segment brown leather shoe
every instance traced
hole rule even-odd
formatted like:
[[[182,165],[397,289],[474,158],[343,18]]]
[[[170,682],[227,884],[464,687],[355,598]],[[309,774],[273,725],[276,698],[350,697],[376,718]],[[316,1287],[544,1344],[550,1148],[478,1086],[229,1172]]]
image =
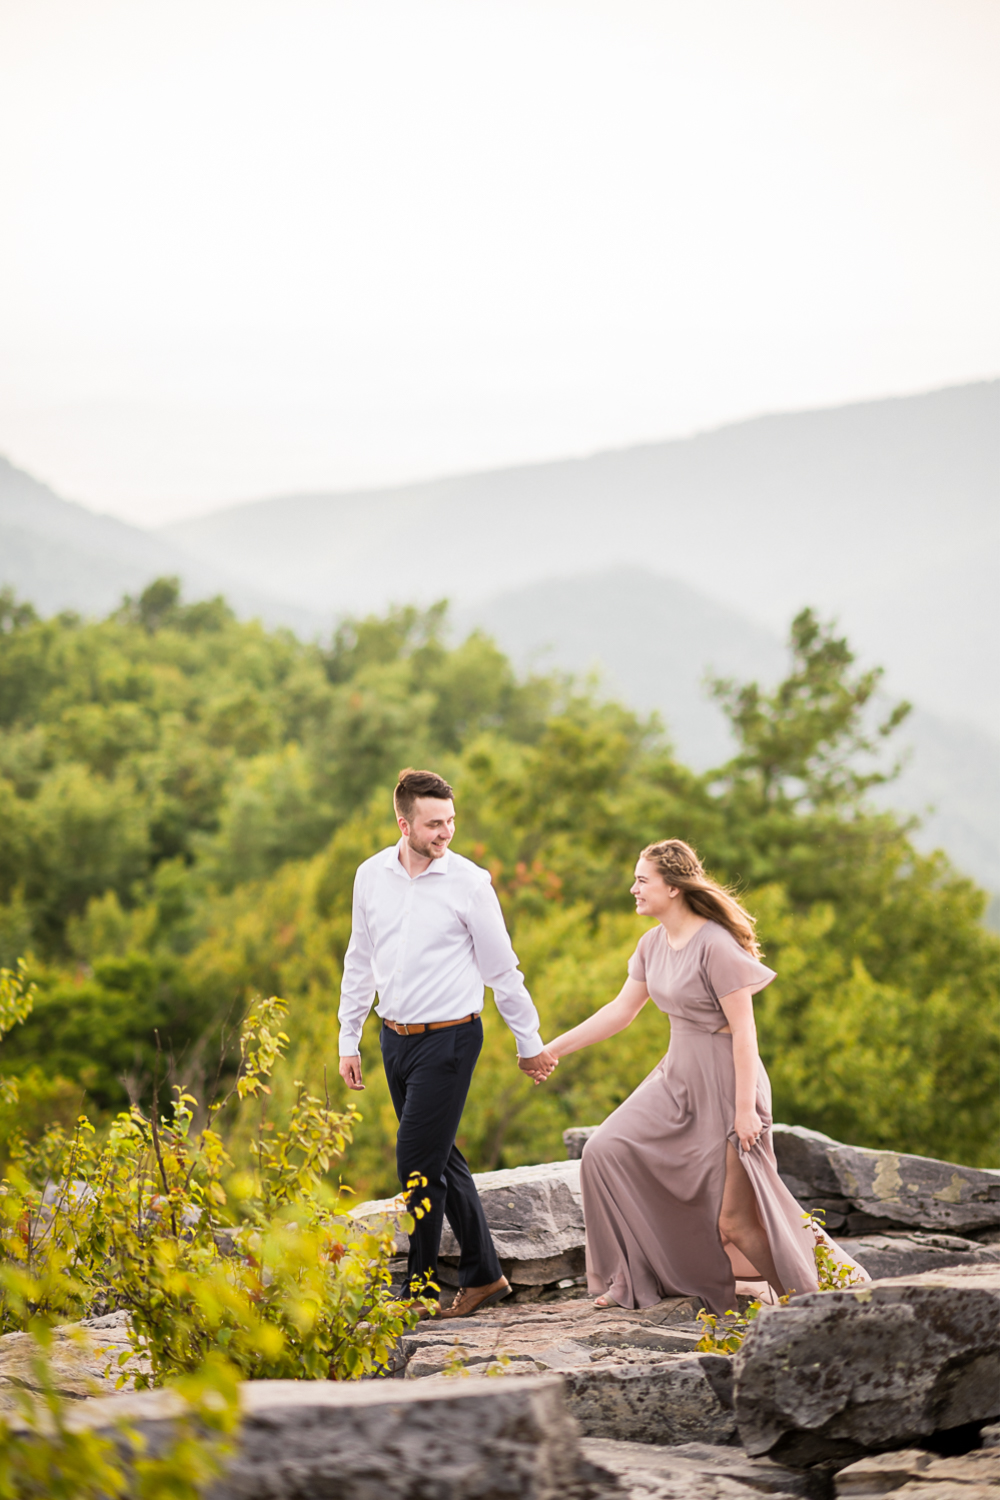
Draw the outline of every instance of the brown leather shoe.
[[[446,1308],[442,1308],[438,1316],[442,1320],[470,1316],[482,1307],[491,1305],[501,1300],[510,1293],[511,1287],[505,1276],[501,1276],[497,1281],[485,1286],[460,1288],[452,1304]]]

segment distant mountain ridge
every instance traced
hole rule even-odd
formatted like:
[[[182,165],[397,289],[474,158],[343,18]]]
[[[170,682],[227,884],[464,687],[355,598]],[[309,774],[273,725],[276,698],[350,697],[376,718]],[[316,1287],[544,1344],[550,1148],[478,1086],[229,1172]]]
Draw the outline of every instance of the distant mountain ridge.
[[[886,662],[895,686],[939,713],[965,718],[994,733],[1000,723],[1000,614],[992,570],[1000,539],[1000,381],[987,381],[914,396],[755,419],[684,439],[552,462],[362,492],[291,496],[242,504],[163,528],[161,534],[204,564],[224,565],[261,590],[266,585],[323,614],[376,610],[391,602],[451,595],[461,606],[545,579],[576,576],[613,565],[640,566],[676,579],[782,635],[792,614],[807,602],[839,617],[867,660]]]
[[[126,593],[137,594],[155,576],[181,575],[189,598],[224,593],[240,614],[257,615],[304,630],[318,629],[320,621],[308,610],[290,606],[224,569],[198,560],[163,537],[59,497],[52,489],[0,457],[0,587],[8,586],[46,615],[71,608],[85,615],[105,615],[115,608]]]
[[[567,670],[579,676],[598,671],[600,691],[646,713],[658,711],[682,761],[701,771],[723,764],[736,748],[721,708],[708,696],[706,674],[774,685],[788,670],[788,654],[783,639],[682,584],[639,569],[618,568],[572,579],[555,579],[504,594],[460,611],[455,622],[460,632],[477,625],[493,636],[521,670]],[[946,848],[956,865],[993,892],[1000,891],[1000,746],[995,738],[966,724],[943,719],[917,708],[890,742],[890,760],[905,757],[901,777],[873,793],[876,803],[921,818],[915,841],[920,849]]]

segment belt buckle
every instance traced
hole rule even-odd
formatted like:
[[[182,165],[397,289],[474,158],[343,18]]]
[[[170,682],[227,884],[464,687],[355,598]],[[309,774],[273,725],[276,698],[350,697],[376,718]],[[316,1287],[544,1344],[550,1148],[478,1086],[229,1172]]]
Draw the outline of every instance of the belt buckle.
[[[400,1023],[396,1022],[396,1029],[406,1036],[410,1035],[408,1027],[405,1023]]]

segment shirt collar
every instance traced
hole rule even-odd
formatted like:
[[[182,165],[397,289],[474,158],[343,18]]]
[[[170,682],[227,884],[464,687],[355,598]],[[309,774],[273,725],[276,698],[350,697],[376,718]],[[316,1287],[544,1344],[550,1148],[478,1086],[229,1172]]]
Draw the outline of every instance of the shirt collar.
[[[397,843],[385,851],[384,863],[387,867],[395,869],[403,878],[410,879],[400,860],[399,856],[403,841],[402,836]],[[434,860],[422,874],[415,878],[420,878],[424,875],[444,875],[448,873],[451,857],[451,852],[449,848],[440,859]]]

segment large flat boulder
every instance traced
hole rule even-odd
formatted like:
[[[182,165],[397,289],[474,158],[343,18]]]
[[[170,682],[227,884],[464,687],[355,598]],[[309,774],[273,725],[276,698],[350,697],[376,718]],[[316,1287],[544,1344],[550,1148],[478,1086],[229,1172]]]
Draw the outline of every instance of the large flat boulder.
[[[837,1243],[875,1279],[913,1275],[950,1267],[1000,1265],[1000,1245],[985,1244],[948,1234],[937,1234],[920,1231],[892,1231],[883,1233],[874,1232],[858,1237],[837,1236]]]
[[[527,1373],[544,1372],[560,1375],[565,1383],[567,1407],[586,1435],[662,1444],[697,1442],[719,1445],[735,1440],[731,1359],[697,1352],[696,1347],[703,1331],[694,1318],[696,1299],[676,1298],[646,1310],[596,1309],[589,1300],[526,1308],[498,1306],[470,1319],[424,1323],[401,1341],[408,1381],[459,1375],[519,1377]]]
[[[246,1382],[241,1389],[242,1416],[235,1455],[223,1479],[212,1487],[212,1500],[402,1500],[602,1500],[610,1497],[606,1479],[582,1459],[576,1428],[567,1412],[560,1380],[534,1377],[506,1382],[439,1381],[422,1383],[270,1381]],[[142,1433],[152,1453],[164,1451],[183,1405],[172,1391],[156,1391],[83,1403],[72,1414],[72,1426],[110,1432],[124,1418]]]
[[[677,1354],[693,1353],[703,1331],[696,1319],[697,1299],[677,1297],[645,1310],[596,1309],[588,1298],[545,1305],[513,1306],[507,1301],[471,1317],[452,1321],[425,1320],[400,1340],[398,1372],[412,1381],[460,1369],[471,1375],[564,1372],[573,1368],[590,1368],[597,1364],[645,1364]]]
[[[522,1286],[544,1285],[577,1275],[582,1271],[585,1239],[578,1161],[564,1161],[476,1174],[474,1178],[503,1268],[510,1281]],[[360,1204],[352,1210],[353,1218],[382,1223],[394,1210],[397,1200],[378,1200]],[[442,1236],[441,1260],[458,1264],[459,1246],[447,1223]],[[405,1253],[409,1241],[401,1230],[396,1234],[398,1252]]]
[[[1000,1409],[1000,1271],[980,1266],[875,1282],[853,1290],[795,1296],[786,1307],[763,1308],[734,1360],[736,1421],[746,1451],[798,1466],[920,1443],[934,1433],[994,1419]]]
[[[807,1207],[823,1209],[831,1233],[845,1228],[848,1234],[891,1225],[963,1235],[1000,1228],[1000,1173],[903,1153],[847,1146],[813,1130],[775,1123],[773,1141],[780,1174],[794,1196]]]

